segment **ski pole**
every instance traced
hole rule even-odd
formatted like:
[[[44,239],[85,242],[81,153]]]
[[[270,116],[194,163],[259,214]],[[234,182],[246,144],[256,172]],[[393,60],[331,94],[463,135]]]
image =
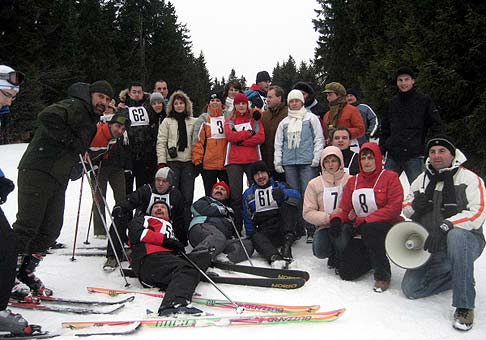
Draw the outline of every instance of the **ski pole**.
[[[231,217],[230,216],[230,220],[236,234],[238,238],[241,245],[242,246],[246,256],[251,266],[254,267],[254,266],[251,260],[248,252],[242,240],[241,235],[237,229],[235,224]]]
[[[77,215],[75,227],[75,233],[74,238],[73,249],[72,254],[71,261],[75,261],[75,256],[74,258],[75,253],[77,240],[78,232],[79,225],[80,211],[81,206],[83,189],[84,177],[84,172],[81,177],[80,189],[80,193],[79,198]]]
[[[90,216],[88,226],[86,237],[86,239],[83,243],[87,245],[89,245],[90,244],[89,239],[89,235],[92,222],[94,210],[94,204],[93,202],[91,208],[90,212]]]
[[[181,255],[196,269],[217,289],[235,308],[237,314],[240,314],[244,311],[245,307],[241,306],[236,303],[223,292],[218,286],[201,268],[192,260],[182,251],[177,252]]]
[[[109,233],[109,229],[106,222],[101,213],[101,208],[99,204],[95,198],[96,192],[92,181],[88,180],[93,198],[93,201],[101,218],[101,220],[106,231],[108,240],[111,247],[115,250],[114,243],[110,234]],[[124,273],[122,268],[120,259],[116,251],[114,251],[114,255],[117,262],[119,266],[121,275],[125,282],[125,287],[129,287],[130,285]],[[83,160],[83,155],[79,154],[80,159],[82,163],[84,172],[88,177],[89,175],[86,166]],[[88,155],[89,164],[92,170],[94,170],[90,159]],[[97,179],[94,175],[95,180],[95,184],[97,184]],[[118,232],[117,235],[119,237]]]

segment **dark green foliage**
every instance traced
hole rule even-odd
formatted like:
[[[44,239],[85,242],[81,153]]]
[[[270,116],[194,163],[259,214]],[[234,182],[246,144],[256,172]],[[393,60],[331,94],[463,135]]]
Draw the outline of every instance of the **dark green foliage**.
[[[474,0],[463,1],[451,0],[440,1],[426,0],[415,1],[401,0],[317,0],[319,7],[314,25],[320,35],[315,57],[315,65],[321,84],[332,81],[339,81],[346,87],[355,87],[361,90],[364,101],[372,106],[378,114],[382,114],[386,102],[397,91],[394,75],[398,67],[405,65],[413,68],[418,74],[416,85],[421,92],[429,94],[440,108],[442,118],[446,122],[449,132],[470,159],[469,165],[480,171],[482,175],[486,175],[486,136],[483,131],[486,121],[484,114],[486,107],[486,65],[483,60],[486,53],[486,2]]]

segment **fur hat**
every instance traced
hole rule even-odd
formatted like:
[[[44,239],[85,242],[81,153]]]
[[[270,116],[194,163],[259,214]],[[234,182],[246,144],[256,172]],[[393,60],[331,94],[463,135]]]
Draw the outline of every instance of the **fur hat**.
[[[327,84],[326,83],[323,93],[335,93],[339,96],[346,96],[346,90],[343,85],[337,82],[332,82]]]
[[[233,104],[236,108],[236,105],[242,102],[244,102],[248,103],[248,97],[243,93],[237,93],[234,99]]]
[[[106,95],[111,99],[114,95],[114,91],[110,83],[105,80],[100,80],[91,84],[89,89],[90,93],[94,93],[97,92],[102,93]]]
[[[304,97],[301,91],[297,89],[293,89],[295,90],[290,91],[287,97],[287,104],[289,104],[291,99],[297,99],[304,103]]]
[[[257,73],[256,79],[256,83],[262,82],[265,81],[271,81],[271,78],[268,72],[266,71],[261,71]]]
[[[250,171],[252,181],[254,177],[258,172],[265,172],[269,173],[268,167],[264,161],[256,161],[250,165]]]

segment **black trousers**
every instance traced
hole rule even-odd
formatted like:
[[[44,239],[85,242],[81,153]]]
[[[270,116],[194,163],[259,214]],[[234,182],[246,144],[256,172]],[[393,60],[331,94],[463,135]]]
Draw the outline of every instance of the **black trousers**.
[[[1,208],[0,209],[0,311],[6,309],[11,294],[11,290],[15,282],[17,258],[15,236]]]
[[[166,291],[161,305],[168,305],[177,298],[183,298],[188,301],[192,301],[192,297],[196,287],[200,280],[200,272],[192,266],[188,261],[173,254],[161,252],[148,255],[143,258],[139,272],[139,278],[142,283],[148,286],[156,287]]]
[[[211,195],[211,190],[214,185],[218,180],[226,182],[228,185],[228,177],[225,169],[221,170],[202,170],[201,176],[202,176],[205,193],[206,197]]]

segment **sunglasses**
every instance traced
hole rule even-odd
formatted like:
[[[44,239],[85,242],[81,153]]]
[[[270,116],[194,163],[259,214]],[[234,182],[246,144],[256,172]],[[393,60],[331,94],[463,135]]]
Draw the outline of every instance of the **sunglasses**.
[[[12,71],[14,72],[4,73],[0,73],[0,79],[6,80],[6,81],[15,86],[19,86],[20,85],[24,82],[25,78],[25,77],[24,73],[16,71]]]

